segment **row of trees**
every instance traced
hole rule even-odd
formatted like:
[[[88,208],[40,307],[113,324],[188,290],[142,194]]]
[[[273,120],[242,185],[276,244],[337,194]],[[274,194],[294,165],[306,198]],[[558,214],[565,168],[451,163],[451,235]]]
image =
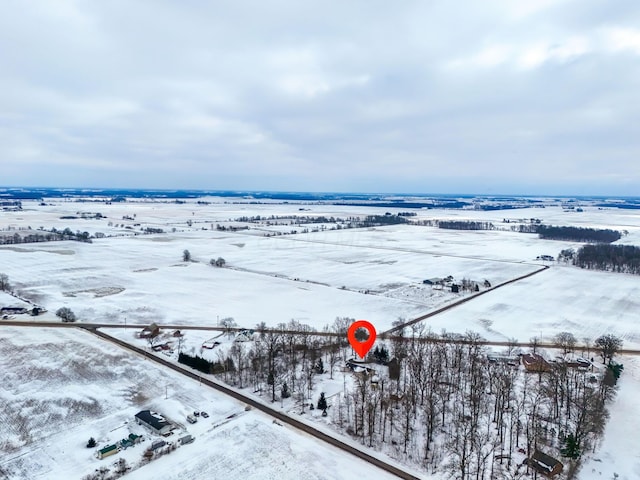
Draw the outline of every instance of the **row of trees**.
[[[568,255],[573,264],[582,268],[603,270],[607,271],[627,273],[640,274],[640,247],[625,245],[595,244],[597,245],[586,245],[580,248],[577,253]]]
[[[327,413],[338,428],[372,448],[385,451],[398,459],[420,465],[431,473],[446,471],[460,479],[522,478],[527,469],[514,459],[513,452],[520,450],[530,457],[537,448],[557,457],[565,454],[569,478],[576,478],[582,453],[594,449],[603,431],[607,416],[606,406],[614,395],[616,381],[607,381],[583,369],[572,368],[566,363],[553,363],[549,372],[529,373],[504,363],[488,361],[479,336],[472,333],[465,334],[462,342],[454,342],[416,325],[373,350],[372,360],[383,365],[392,357],[399,366],[393,375],[384,375],[384,368],[375,378],[369,373],[350,374],[348,383],[345,372],[343,392],[331,397],[312,398],[312,391],[318,375],[334,376],[337,366],[354,354],[346,341],[346,332],[353,319],[339,318],[323,330],[339,334],[327,337],[315,335],[309,327],[294,320],[270,330],[263,324],[256,326],[261,338],[253,344],[235,343],[227,355],[219,350],[217,363],[234,365],[220,373],[227,382],[239,386],[252,386],[254,391],[275,401],[292,397],[301,413],[315,405]],[[611,360],[622,344],[616,336],[604,335],[591,345],[600,351],[611,375],[622,370]],[[563,331],[554,341],[566,354],[575,349],[578,340],[571,334]]]
[[[49,231],[41,230],[29,230],[29,234],[15,232],[14,234],[8,235],[0,234],[0,244],[9,244],[32,243],[55,241],[69,240],[81,241],[91,243],[90,233],[78,231],[74,232],[68,227],[60,231],[59,229],[53,228]]]
[[[444,229],[467,230],[494,230],[495,228],[494,224],[490,222],[471,221],[465,220],[441,220],[437,222],[438,228]]]
[[[610,243],[619,240],[622,236],[621,232],[609,229],[599,229],[568,226],[559,226],[537,225],[536,231],[542,239],[546,239],[570,241],[582,242],[605,243]]]

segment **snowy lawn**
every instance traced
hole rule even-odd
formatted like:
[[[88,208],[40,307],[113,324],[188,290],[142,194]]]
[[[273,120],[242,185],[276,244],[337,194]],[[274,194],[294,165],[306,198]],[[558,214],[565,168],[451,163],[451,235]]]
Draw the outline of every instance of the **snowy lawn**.
[[[290,428],[273,424],[269,416],[253,411],[245,412],[244,405],[182,376],[102,341],[84,331],[7,327],[0,330],[0,361],[4,382],[0,395],[5,427],[0,434],[0,474],[12,479],[79,478],[103,466],[111,467],[120,456],[134,466],[155,437],[133,422],[134,414],[143,409],[156,410],[178,425],[178,431],[167,440],[174,441],[187,431],[196,437],[195,441],[129,474],[127,478],[224,478],[229,479],[266,478],[315,479],[329,478],[352,479],[356,474],[376,478],[393,478],[381,471],[347,454],[323,444]],[[144,442],[107,459],[99,460],[94,457],[95,450],[84,447],[90,436],[96,438],[98,449],[125,437],[130,433],[144,434]],[[206,410],[210,416],[193,425],[186,423],[186,415],[195,410]]]

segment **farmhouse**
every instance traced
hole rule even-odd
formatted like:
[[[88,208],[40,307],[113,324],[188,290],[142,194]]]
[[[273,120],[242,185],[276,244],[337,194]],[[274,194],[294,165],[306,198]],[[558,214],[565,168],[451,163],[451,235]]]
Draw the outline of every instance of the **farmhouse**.
[[[150,410],[143,410],[136,414],[135,417],[137,424],[143,425],[159,435],[164,435],[168,433],[172,430],[172,425],[161,415],[155,412],[151,412]]]
[[[528,461],[528,465],[538,472],[550,478],[555,476],[561,473],[563,469],[563,464],[552,457],[538,450],[537,449]]]
[[[551,366],[541,355],[534,353],[528,353],[523,355],[522,356],[522,362],[528,372],[547,372],[551,371]]]

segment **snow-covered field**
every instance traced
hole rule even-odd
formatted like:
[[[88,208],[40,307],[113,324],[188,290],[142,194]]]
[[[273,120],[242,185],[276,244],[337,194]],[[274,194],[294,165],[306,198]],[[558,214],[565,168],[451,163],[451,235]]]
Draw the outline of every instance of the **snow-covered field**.
[[[455,327],[478,331],[487,339],[500,340],[514,338],[526,343],[533,336],[541,337],[545,341],[551,341],[553,336],[562,331],[571,331],[582,344],[587,337],[592,342],[602,334],[612,333],[624,339],[624,348],[640,349],[640,325],[637,320],[640,309],[640,279],[633,275],[581,270],[577,268],[565,266],[554,266],[549,269],[527,278],[503,287],[427,320],[427,324],[437,333],[444,329],[452,331]]]
[[[179,425],[179,431],[167,439],[175,442],[186,430],[196,438],[194,443],[185,445],[129,474],[126,478],[141,479],[154,478],[177,479],[223,478],[228,479],[351,479],[357,476],[373,478],[393,478],[376,468],[285,426],[274,424],[269,417],[253,410],[245,413],[244,405],[176,373],[169,371],[80,330],[4,327],[0,332],[0,367],[3,373],[3,387],[0,391],[4,429],[0,429],[0,477],[13,480],[30,479],[79,478],[103,466],[111,467],[120,456],[134,466],[156,437],[134,423],[134,414],[143,409],[155,410]],[[103,461],[94,457],[95,448],[86,448],[87,439],[94,436],[100,448],[126,437],[129,433],[144,434],[145,441]],[[195,410],[207,411],[210,417],[190,426],[186,421],[186,415]]]
[[[300,215],[347,216],[381,214],[381,208],[315,205],[272,204],[226,203],[211,198],[209,205],[146,202],[118,204],[63,202],[58,199],[45,206],[26,201],[22,212],[0,212],[0,229],[6,234],[22,228],[70,229],[108,235],[89,244],[70,241],[0,246],[0,270],[22,296],[50,310],[37,320],[55,320],[55,309],[68,305],[82,321],[113,323],[215,325],[223,317],[234,317],[238,325],[251,328],[261,321],[273,326],[293,319],[320,328],[339,316],[368,319],[382,332],[400,317],[410,320],[464,296],[421,284],[423,279],[450,275],[495,285],[539,269],[544,263],[534,260],[580,244],[538,239],[537,235],[498,231],[454,231],[425,226],[405,225],[265,237],[262,229],[234,231],[216,231],[216,224],[239,225],[233,220],[241,216]],[[188,410],[202,404],[215,420],[242,406],[97,340],[84,332],[4,328],[0,330],[0,364],[7,379],[0,393],[5,424],[11,426],[0,432],[0,472],[11,478],[78,478],[99,465],[84,444],[90,435],[104,442],[120,438],[134,413],[147,405],[181,421]],[[536,335],[548,340],[560,331],[571,331],[582,342],[610,332],[624,338],[624,348],[640,348],[640,325],[637,320],[640,303],[640,278],[632,275],[588,271],[565,265],[552,265],[548,270],[495,290],[425,321],[433,331],[463,332],[470,329],[493,341],[515,338],[524,343]],[[232,473],[227,478],[352,478],[362,465],[252,412],[134,473],[129,478],[147,478],[145,472],[162,473],[163,478],[201,478],[204,470],[214,479],[219,469]],[[636,417],[640,364],[629,357],[602,449],[602,462],[591,462],[581,473],[580,479],[609,479],[616,471],[622,480],[640,478]],[[584,212],[566,211],[559,207],[493,211],[420,210],[415,220],[450,219],[489,221],[502,229],[521,219],[540,218],[547,224],[607,228],[629,231],[618,243],[640,245],[640,211],[584,207]],[[59,217],[99,211],[106,218],[66,220]],[[242,459],[274,454],[265,463],[240,461],[230,450],[231,443]],[[20,300],[2,293],[0,306],[24,305]],[[196,345],[214,334],[189,332]],[[224,257],[226,268],[210,267],[209,259]],[[164,229],[164,234],[140,235],[146,227]],[[322,386],[329,393],[340,390],[339,382]],[[621,455],[616,450],[621,438],[629,448]],[[182,262],[183,250],[189,250],[194,262]],[[12,476],[28,468],[30,475]],[[138,456],[135,447],[125,455]],[[294,470],[285,458],[294,458]]]

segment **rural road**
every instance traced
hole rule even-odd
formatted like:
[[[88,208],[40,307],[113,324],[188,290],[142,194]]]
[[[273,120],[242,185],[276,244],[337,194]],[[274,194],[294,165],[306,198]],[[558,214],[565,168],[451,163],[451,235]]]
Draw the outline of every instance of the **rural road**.
[[[116,324],[110,323],[73,323],[30,321],[0,320],[0,327],[4,326],[29,327],[78,328],[93,331],[99,328],[116,328],[141,329],[149,325]],[[443,338],[436,336],[423,337],[414,339],[410,336],[397,336],[389,335],[384,332],[377,335],[383,340],[393,340],[457,344],[469,344],[470,342],[462,338]],[[169,325],[159,324],[160,329],[170,329],[208,331],[224,331],[228,329],[221,327],[187,325]],[[527,348],[531,346],[530,342],[491,341],[487,340],[480,340],[473,343],[487,346],[504,347],[520,347]],[[278,333],[287,334],[310,335],[325,337],[341,337],[343,334],[332,332],[300,331],[292,330],[277,330]],[[617,354],[626,355],[640,355],[640,349],[620,349]],[[538,348],[560,349],[557,345],[547,342],[537,343]],[[574,351],[595,351],[595,347],[575,346]],[[236,327],[228,330],[234,331],[242,331],[247,329]],[[432,316],[432,314],[426,314],[422,319]],[[451,307],[457,305],[452,303]]]
[[[391,464],[385,462],[357,448],[296,419],[239,392],[207,378],[193,370],[185,368],[179,365],[149,353],[144,350],[95,329],[84,328],[101,338],[128,350],[139,354],[163,366],[185,375],[250,406],[265,413],[283,423],[291,426],[344,451],[349,453],[398,477],[409,480],[419,480],[419,478]]]

